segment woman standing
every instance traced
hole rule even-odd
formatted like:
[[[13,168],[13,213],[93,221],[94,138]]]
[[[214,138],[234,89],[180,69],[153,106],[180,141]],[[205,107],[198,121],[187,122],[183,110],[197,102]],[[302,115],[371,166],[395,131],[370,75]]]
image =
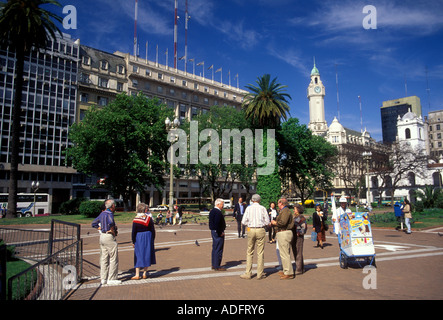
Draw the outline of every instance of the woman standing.
[[[146,272],[148,267],[152,264],[156,264],[155,251],[154,246],[155,232],[154,223],[150,214],[148,214],[149,207],[144,203],[139,203],[137,206],[137,214],[133,221],[132,234],[132,239],[134,250],[134,267],[136,272],[135,276],[130,279],[133,280],[140,280],[140,268],[143,268],[143,279],[147,278]]]
[[[270,221],[275,220],[276,220],[278,214],[276,209],[276,205],[275,202],[271,202],[270,204],[270,208],[268,210]],[[271,225],[268,229],[269,237],[269,243],[273,243],[277,241],[275,239],[276,233],[276,231],[274,227],[272,226]]]
[[[327,217],[323,214],[322,209],[320,204],[317,204],[315,208],[315,212],[313,214],[313,228],[317,234],[317,247],[321,247],[323,250],[323,242],[326,241],[325,230],[325,224]]]
[[[304,235],[306,234],[307,228],[306,220],[303,215],[304,211],[304,207],[299,204],[294,204],[294,225],[293,232],[292,249],[295,261],[296,266],[295,271],[295,275],[303,274],[304,270],[303,248],[304,242]]]
[[[402,211],[404,214],[405,219],[405,223],[407,227],[407,231],[406,232],[407,234],[411,234],[411,228],[410,219],[412,219],[411,208],[410,203],[405,197],[404,202],[404,203]]]

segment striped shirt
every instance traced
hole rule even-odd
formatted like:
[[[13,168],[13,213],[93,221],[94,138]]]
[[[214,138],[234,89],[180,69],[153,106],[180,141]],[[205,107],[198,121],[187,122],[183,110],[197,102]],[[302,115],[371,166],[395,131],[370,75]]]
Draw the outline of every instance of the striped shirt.
[[[247,207],[243,216],[242,220],[242,224],[245,225],[250,228],[261,228],[269,225],[270,224],[268,212],[267,212],[266,208],[258,203],[253,203],[253,204]]]

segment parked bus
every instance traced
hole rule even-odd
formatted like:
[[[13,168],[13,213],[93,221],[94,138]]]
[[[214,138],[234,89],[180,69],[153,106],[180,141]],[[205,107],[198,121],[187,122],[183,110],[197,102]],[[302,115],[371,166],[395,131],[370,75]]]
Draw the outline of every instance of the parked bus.
[[[17,217],[30,217],[34,215],[45,215],[50,214],[50,200],[49,194],[43,193],[39,193],[35,194],[36,203],[34,208],[34,193],[18,193],[17,196],[17,207],[16,211]],[[4,217],[6,215],[8,203],[8,193],[0,193],[0,217]]]

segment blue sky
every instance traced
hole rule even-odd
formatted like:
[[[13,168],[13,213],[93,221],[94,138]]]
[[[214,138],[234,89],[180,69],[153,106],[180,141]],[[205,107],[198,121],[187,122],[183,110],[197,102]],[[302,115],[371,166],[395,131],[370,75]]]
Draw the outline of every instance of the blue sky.
[[[414,95],[420,97],[424,116],[430,111],[443,109],[443,0],[394,0],[390,1],[364,0],[302,0],[188,0],[190,18],[188,36],[188,59],[195,58],[196,62],[205,61],[205,77],[212,78],[212,72],[207,68],[213,64],[215,70],[223,67],[223,83],[228,84],[228,70],[231,75],[231,84],[236,85],[235,75],[239,73],[239,83],[241,88],[256,81],[257,77],[267,73],[278,78],[278,82],[288,86],[287,92],[291,95],[291,115],[306,124],[310,121],[306,93],[314,57],[326,89],[325,108],[328,125],[340,111],[340,122],[346,127],[360,131],[361,125],[359,95],[361,99],[363,125],[377,141],[382,139],[380,109],[383,101]],[[63,30],[83,44],[110,52],[133,52],[134,18],[135,0],[116,1],[112,0],[60,0],[61,6],[72,5],[77,9],[77,30]],[[168,65],[173,67],[174,0],[139,0],[138,37],[140,45],[140,56],[144,58],[146,54],[146,41],[150,42],[148,59],[155,61],[155,46],[159,45],[159,63],[166,64],[164,52],[168,49],[169,57]],[[184,56],[185,38],[185,0],[179,0],[178,56]],[[363,9],[367,4],[376,7],[377,29],[364,29],[363,22],[370,13],[363,13]],[[336,74],[338,78],[339,105],[337,101]],[[202,66],[196,66],[196,74],[202,73]],[[178,68],[184,70],[184,62],[179,62]],[[215,73],[215,80],[220,81],[220,73]],[[192,64],[188,62],[188,72],[192,72]],[[373,27],[376,20],[371,20]]]

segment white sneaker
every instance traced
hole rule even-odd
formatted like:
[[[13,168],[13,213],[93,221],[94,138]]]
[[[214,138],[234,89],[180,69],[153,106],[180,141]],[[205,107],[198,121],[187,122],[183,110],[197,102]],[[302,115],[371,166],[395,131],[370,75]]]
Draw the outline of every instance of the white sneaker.
[[[109,285],[118,285],[122,283],[122,281],[120,280],[108,280],[107,283]]]

